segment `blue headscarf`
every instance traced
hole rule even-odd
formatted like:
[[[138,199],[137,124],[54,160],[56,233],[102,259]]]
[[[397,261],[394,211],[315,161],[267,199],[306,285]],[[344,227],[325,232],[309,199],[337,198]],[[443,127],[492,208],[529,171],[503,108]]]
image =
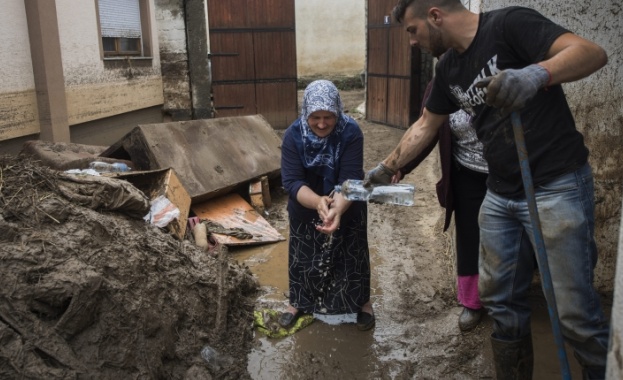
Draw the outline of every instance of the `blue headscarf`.
[[[325,178],[326,187],[334,186],[337,179],[337,170],[336,166],[342,154],[342,147],[343,133],[350,119],[343,111],[343,105],[338,90],[334,84],[327,80],[318,80],[309,84],[304,93],[300,121],[300,135],[302,140],[298,141],[304,167],[312,170]],[[327,111],[336,115],[337,121],[334,129],[327,137],[318,137],[311,129],[307,121],[310,115],[317,111]]]

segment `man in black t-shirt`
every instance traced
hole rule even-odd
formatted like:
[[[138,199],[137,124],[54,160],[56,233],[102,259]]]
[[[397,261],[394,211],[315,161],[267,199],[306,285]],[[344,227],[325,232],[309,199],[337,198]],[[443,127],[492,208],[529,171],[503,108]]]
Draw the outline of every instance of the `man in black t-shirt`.
[[[519,250],[521,238],[532,230],[510,118],[510,112],[518,112],[522,120],[529,160],[563,335],[574,349],[586,378],[605,378],[609,328],[593,284],[593,271],[598,258],[594,238],[594,211],[593,180],[586,147],[568,106],[561,84],[586,77],[606,65],[607,56],[601,47],[570,32],[530,8],[510,7],[480,14],[471,13],[457,0],[400,0],[394,11],[394,18],[403,24],[410,36],[410,43],[438,55],[449,49],[437,66],[433,89],[421,117],[408,129],[398,145],[385,160],[366,174],[366,183],[389,183],[395,172],[419,154],[434,137],[448,115],[460,109],[470,114],[489,167],[488,190],[479,215],[481,245],[479,290],[481,299],[494,321],[494,331],[491,338],[498,377],[508,378],[509,373],[524,379],[532,374],[532,347],[530,327],[530,313],[527,296],[533,272],[533,258]]]

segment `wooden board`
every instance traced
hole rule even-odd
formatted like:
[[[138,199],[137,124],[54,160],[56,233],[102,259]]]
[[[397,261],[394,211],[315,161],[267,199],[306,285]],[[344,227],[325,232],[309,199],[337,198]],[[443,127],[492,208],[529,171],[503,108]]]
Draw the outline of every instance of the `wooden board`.
[[[218,223],[226,228],[241,228],[254,236],[250,239],[242,240],[232,236],[213,233],[214,238],[220,243],[228,246],[260,244],[281,241],[286,239],[266,221],[262,216],[257,213],[251,205],[242,198],[239,194],[232,193],[227,195],[213,199],[200,204],[192,204],[191,209],[200,220],[206,219]]]

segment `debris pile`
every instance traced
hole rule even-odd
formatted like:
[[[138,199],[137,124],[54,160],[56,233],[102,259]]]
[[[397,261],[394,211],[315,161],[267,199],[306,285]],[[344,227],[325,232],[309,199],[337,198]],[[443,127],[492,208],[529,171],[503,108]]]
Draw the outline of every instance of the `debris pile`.
[[[252,332],[253,308],[258,286],[249,269],[229,260],[226,246],[221,246],[217,254],[209,254],[188,240],[181,240],[142,219],[145,205],[138,196],[128,203],[104,204],[97,199],[111,200],[111,194],[131,194],[131,187],[122,179],[95,177],[87,181],[104,181],[76,186],[63,172],[52,169],[28,157],[0,156],[0,378],[43,378],[47,379],[88,378],[92,379],[159,378],[173,379],[248,378],[246,363]],[[201,353],[206,346],[231,360],[222,360],[217,367],[203,359]]]

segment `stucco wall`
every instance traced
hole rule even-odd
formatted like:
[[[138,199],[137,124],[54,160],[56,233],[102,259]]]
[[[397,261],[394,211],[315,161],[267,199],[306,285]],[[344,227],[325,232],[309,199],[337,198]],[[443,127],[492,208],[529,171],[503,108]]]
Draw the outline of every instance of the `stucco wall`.
[[[4,0],[0,14],[0,34],[3,38],[4,46],[0,51],[0,62],[2,62],[2,80],[0,80],[0,141],[39,132],[38,112],[37,110],[35,89],[25,8],[23,0]]]
[[[186,119],[190,118],[192,108],[190,94],[188,61],[184,9],[184,0],[155,0],[157,26],[163,77],[163,87],[165,95],[163,111],[173,116],[174,119]]]
[[[366,49],[366,20],[365,13],[367,0],[295,0],[295,7],[296,19],[297,69],[299,77],[328,76],[347,76],[358,75],[364,70]]]
[[[153,1],[150,7],[150,17],[152,27],[153,57],[150,61],[142,62],[131,60],[122,61],[115,67],[108,67],[101,58],[95,2],[76,0],[56,0],[64,75],[65,79],[69,124],[73,125],[157,105],[163,103],[162,83],[156,33]]]
[[[565,91],[579,130],[583,133],[587,144],[591,152],[590,159],[594,172],[596,189],[596,236],[600,257],[596,272],[596,284],[599,289],[612,290],[615,271],[620,220],[623,179],[623,91],[623,52],[621,48],[623,39],[623,6],[620,0],[597,0],[590,2],[578,0],[552,1],[524,0],[521,5],[533,8],[576,34],[595,42],[604,48],[610,57],[607,66],[585,79],[564,85]],[[482,11],[518,4],[511,0],[482,0]]]

